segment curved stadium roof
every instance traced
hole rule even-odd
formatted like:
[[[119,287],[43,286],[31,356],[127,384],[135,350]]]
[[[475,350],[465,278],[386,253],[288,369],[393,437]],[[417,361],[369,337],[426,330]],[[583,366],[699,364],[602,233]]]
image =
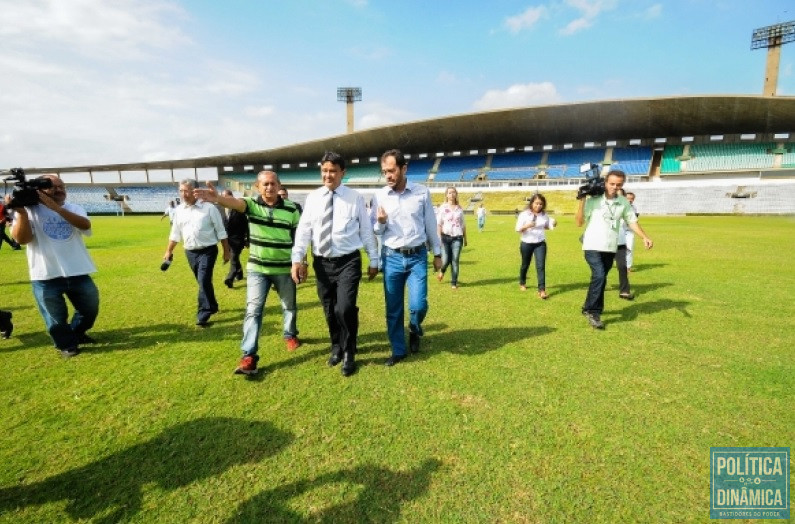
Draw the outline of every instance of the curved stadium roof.
[[[601,101],[509,109],[458,115],[375,128],[313,141],[272,149],[188,159],[140,163],[49,168],[30,168],[31,173],[50,171],[65,172],[223,167],[242,170],[243,166],[270,166],[314,164],[326,150],[336,151],[348,159],[378,157],[387,149],[397,148],[413,156],[417,154],[475,150],[534,147],[538,149],[545,145],[582,144],[587,142],[602,143],[613,140],[620,142],[635,139],[650,141],[665,137],[668,143],[681,143],[681,138],[687,136],[730,135],[753,134],[771,141],[774,134],[792,134],[795,130],[795,97],[735,96],[702,96],[630,99]]]

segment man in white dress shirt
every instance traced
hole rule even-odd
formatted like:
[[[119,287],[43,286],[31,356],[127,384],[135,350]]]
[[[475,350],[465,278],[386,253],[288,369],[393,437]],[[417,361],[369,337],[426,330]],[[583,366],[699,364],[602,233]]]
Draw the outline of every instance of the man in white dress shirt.
[[[198,296],[197,326],[204,327],[208,326],[210,316],[218,312],[218,304],[216,300],[212,279],[214,266],[218,255],[218,242],[222,243],[224,264],[230,261],[231,253],[221,214],[214,204],[197,199],[194,193],[196,182],[190,178],[180,181],[179,191],[182,203],[177,206],[164,259],[170,261],[173,257],[173,251],[177,244],[182,241],[189,264],[199,285]]]
[[[362,276],[362,263],[360,251],[364,247],[369,257],[368,279],[372,280],[378,272],[378,257],[371,222],[362,196],[357,192],[341,184],[345,174],[345,161],[338,153],[326,152],[321,160],[321,178],[324,185],[311,192],[306,198],[303,213],[299,222],[292,254],[292,278],[297,283],[305,281],[307,269],[304,260],[311,240],[318,297],[322,303],[331,341],[331,354],[327,364],[334,366],[342,362],[341,373],[347,377],[356,372],[355,356],[359,322],[357,302],[359,283]],[[331,224],[324,223],[327,216]]]

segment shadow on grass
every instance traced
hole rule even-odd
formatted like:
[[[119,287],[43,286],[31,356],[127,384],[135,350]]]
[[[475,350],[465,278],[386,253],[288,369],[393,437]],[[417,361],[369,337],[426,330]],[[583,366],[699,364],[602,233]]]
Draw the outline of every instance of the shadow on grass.
[[[609,322],[614,323],[627,322],[635,320],[640,316],[653,314],[674,309],[679,311],[686,318],[691,318],[692,315],[687,311],[687,307],[691,305],[691,302],[685,301],[677,301],[664,299],[650,302],[635,302],[631,305],[619,311],[603,313],[602,317],[612,317],[616,314],[618,318]]]
[[[235,517],[226,522],[230,524],[254,522],[314,522],[329,523],[352,522],[388,523],[401,520],[401,505],[426,493],[433,473],[440,468],[441,462],[435,459],[425,460],[418,468],[403,472],[370,465],[366,465],[321,475],[313,479],[300,481],[260,493],[240,506]],[[337,503],[331,502],[306,518],[291,509],[290,501],[311,492],[335,484],[348,484],[340,489],[346,493],[357,493],[357,497],[347,497]]]
[[[477,329],[467,329],[439,332],[449,328],[443,324],[431,324],[424,327],[425,334],[422,338],[420,353],[408,356],[411,361],[424,360],[431,358],[437,353],[444,352],[467,356],[473,356],[501,349],[505,346],[517,342],[539,337],[554,332],[557,328],[546,326],[524,327],[504,327]],[[369,333],[359,337],[358,343],[359,352],[357,356],[357,362],[362,365],[377,364],[383,364],[383,360],[391,354],[391,349],[385,333]],[[384,358],[372,357],[368,358],[367,354],[381,352],[386,352]]]
[[[670,264],[664,263],[646,263],[642,264],[633,264],[631,273],[651,270],[668,266]]]
[[[82,467],[59,474],[40,482],[0,489],[0,514],[25,507],[66,500],[66,512],[74,519],[98,519],[92,522],[110,523],[129,519],[141,510],[144,486],[154,484],[163,490],[174,490],[205,478],[221,474],[233,466],[245,463],[254,463],[279,452],[292,442],[293,436],[265,422],[216,417],[203,418],[180,424],[166,430],[156,438],[121,451]]]

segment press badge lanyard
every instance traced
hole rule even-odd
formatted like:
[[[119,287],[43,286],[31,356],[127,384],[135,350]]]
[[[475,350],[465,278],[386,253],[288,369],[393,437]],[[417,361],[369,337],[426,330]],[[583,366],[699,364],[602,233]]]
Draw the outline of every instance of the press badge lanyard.
[[[616,229],[618,222],[617,218],[614,214],[611,203],[607,198],[603,198],[603,204],[606,208],[606,212],[609,216],[609,220],[612,229]]]

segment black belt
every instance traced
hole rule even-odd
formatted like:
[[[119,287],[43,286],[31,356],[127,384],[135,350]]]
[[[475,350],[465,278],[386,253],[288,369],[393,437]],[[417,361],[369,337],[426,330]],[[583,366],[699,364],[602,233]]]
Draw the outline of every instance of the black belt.
[[[212,245],[194,249],[188,249],[185,251],[189,251],[193,253],[199,253],[211,250],[213,248],[217,248],[217,247],[216,243]]]
[[[395,252],[405,256],[412,255],[420,253],[425,248],[425,244],[417,246],[406,248],[389,248]]]
[[[315,255],[314,254],[314,258],[324,262],[342,262],[353,259],[361,253],[357,250],[348,254],[337,257],[326,257]]]

